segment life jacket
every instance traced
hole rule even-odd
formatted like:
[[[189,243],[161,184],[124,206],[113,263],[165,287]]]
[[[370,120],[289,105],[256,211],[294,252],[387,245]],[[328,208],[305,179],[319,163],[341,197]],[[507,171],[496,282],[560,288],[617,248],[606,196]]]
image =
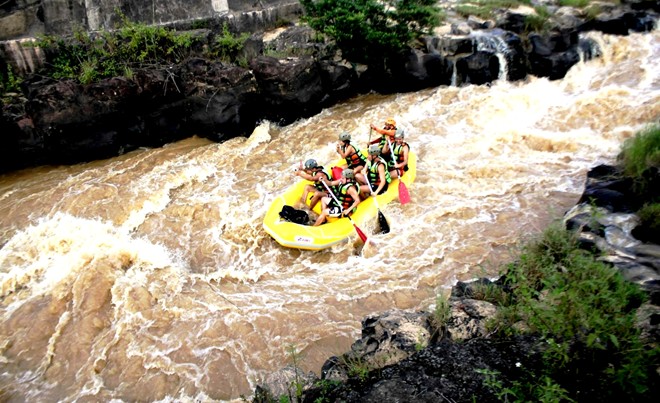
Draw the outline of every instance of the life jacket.
[[[324,174],[326,178],[326,182],[329,182],[333,180],[331,176],[325,170],[322,166],[318,166],[314,174],[315,176],[318,171]],[[326,190],[322,182],[319,180],[320,181],[315,181],[313,185],[316,189],[322,191],[326,191]]]
[[[352,146],[355,152],[349,155],[345,158],[348,168],[354,168],[358,166],[364,165],[366,162],[366,158],[360,149],[356,147],[350,142],[348,144],[344,144],[341,146],[342,152],[345,152],[348,146]]]
[[[347,182],[337,186],[337,193],[336,191],[337,199],[340,201],[342,209],[344,211],[350,207],[354,203],[354,199],[349,193],[348,191],[353,185],[358,195],[360,190],[358,185],[354,182]]]
[[[380,156],[378,158],[372,161],[368,161],[365,167],[367,170],[368,180],[371,185],[373,192],[380,184],[380,176],[378,172],[378,165],[383,164],[384,166],[386,183],[390,183],[392,179],[391,178],[386,161]]]
[[[404,142],[400,144],[396,143],[392,143],[392,152],[396,159],[396,163],[402,163],[404,160],[404,154],[403,150],[406,146],[408,147],[408,151],[410,151],[410,147],[408,143]],[[406,172],[408,169],[407,163],[403,168]],[[391,164],[392,166],[395,164]]]

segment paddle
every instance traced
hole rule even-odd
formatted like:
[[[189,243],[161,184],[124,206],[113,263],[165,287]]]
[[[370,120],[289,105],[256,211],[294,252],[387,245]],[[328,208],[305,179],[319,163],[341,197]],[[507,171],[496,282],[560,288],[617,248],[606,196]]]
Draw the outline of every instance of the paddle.
[[[410,202],[410,198],[408,190],[405,184],[402,180],[403,170],[397,169],[399,176],[399,183],[398,187],[400,204],[404,205],[409,202]],[[389,138],[387,139],[393,163],[396,164],[394,153],[391,142],[390,142]]]
[[[388,233],[390,232],[390,228],[388,223],[385,217],[381,211],[380,210],[376,195],[371,196],[373,197],[376,207],[378,211],[378,219],[379,225],[381,229],[381,233]],[[373,189],[370,184],[368,178],[368,173],[365,173],[364,177],[371,192],[373,193]]]
[[[357,233],[361,240],[365,243],[367,242],[367,237],[363,232],[355,223],[350,216],[346,215],[346,216],[350,221],[354,227]],[[324,181],[321,181],[328,191],[329,193],[340,208],[342,208],[342,205],[336,197],[332,191]]]

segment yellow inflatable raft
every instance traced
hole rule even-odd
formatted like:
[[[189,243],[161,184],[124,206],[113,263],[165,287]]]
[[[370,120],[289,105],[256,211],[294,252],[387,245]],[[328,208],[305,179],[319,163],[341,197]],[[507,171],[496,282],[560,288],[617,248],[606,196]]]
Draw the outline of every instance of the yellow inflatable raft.
[[[305,184],[312,183],[306,180],[300,180],[289,188],[281,195],[274,199],[264,217],[263,228],[282,246],[307,250],[322,250],[345,240],[352,235],[356,235],[356,230],[348,218],[341,218],[315,227],[311,225],[301,225],[281,219],[279,214],[285,204],[298,208]],[[365,232],[363,226],[376,218],[378,210],[372,197],[368,197],[359,204],[357,210],[351,217],[354,223]],[[378,205],[382,211],[385,205],[395,199],[399,198],[399,178],[392,180],[387,191],[377,196]],[[406,188],[414,182],[416,174],[416,156],[411,150],[408,155],[408,170],[401,178]],[[319,215],[321,203],[319,202],[313,211]],[[340,159],[330,166],[338,166],[345,162]],[[309,204],[309,198],[305,203]]]

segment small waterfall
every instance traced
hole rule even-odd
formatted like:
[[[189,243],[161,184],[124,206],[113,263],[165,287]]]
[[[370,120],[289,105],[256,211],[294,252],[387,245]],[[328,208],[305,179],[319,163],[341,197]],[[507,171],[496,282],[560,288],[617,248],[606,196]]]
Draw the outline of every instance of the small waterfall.
[[[457,85],[457,70],[455,61],[452,61],[452,67],[451,86],[456,87]]]
[[[508,68],[507,55],[510,51],[507,42],[502,37],[503,31],[498,29],[490,31],[473,31],[470,36],[473,38],[473,42],[475,46],[476,51],[481,51],[493,53],[499,59],[499,69],[498,80],[504,78],[506,79],[508,72]]]

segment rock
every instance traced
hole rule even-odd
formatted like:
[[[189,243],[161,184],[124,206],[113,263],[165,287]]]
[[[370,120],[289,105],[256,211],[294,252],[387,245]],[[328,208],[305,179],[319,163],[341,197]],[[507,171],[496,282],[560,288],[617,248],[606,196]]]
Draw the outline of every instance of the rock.
[[[450,318],[446,326],[448,335],[454,340],[468,340],[480,337],[484,337],[487,335],[486,324],[488,320],[493,318],[497,314],[497,309],[495,305],[489,302],[471,299],[459,299],[461,300],[452,299],[450,302]]]

